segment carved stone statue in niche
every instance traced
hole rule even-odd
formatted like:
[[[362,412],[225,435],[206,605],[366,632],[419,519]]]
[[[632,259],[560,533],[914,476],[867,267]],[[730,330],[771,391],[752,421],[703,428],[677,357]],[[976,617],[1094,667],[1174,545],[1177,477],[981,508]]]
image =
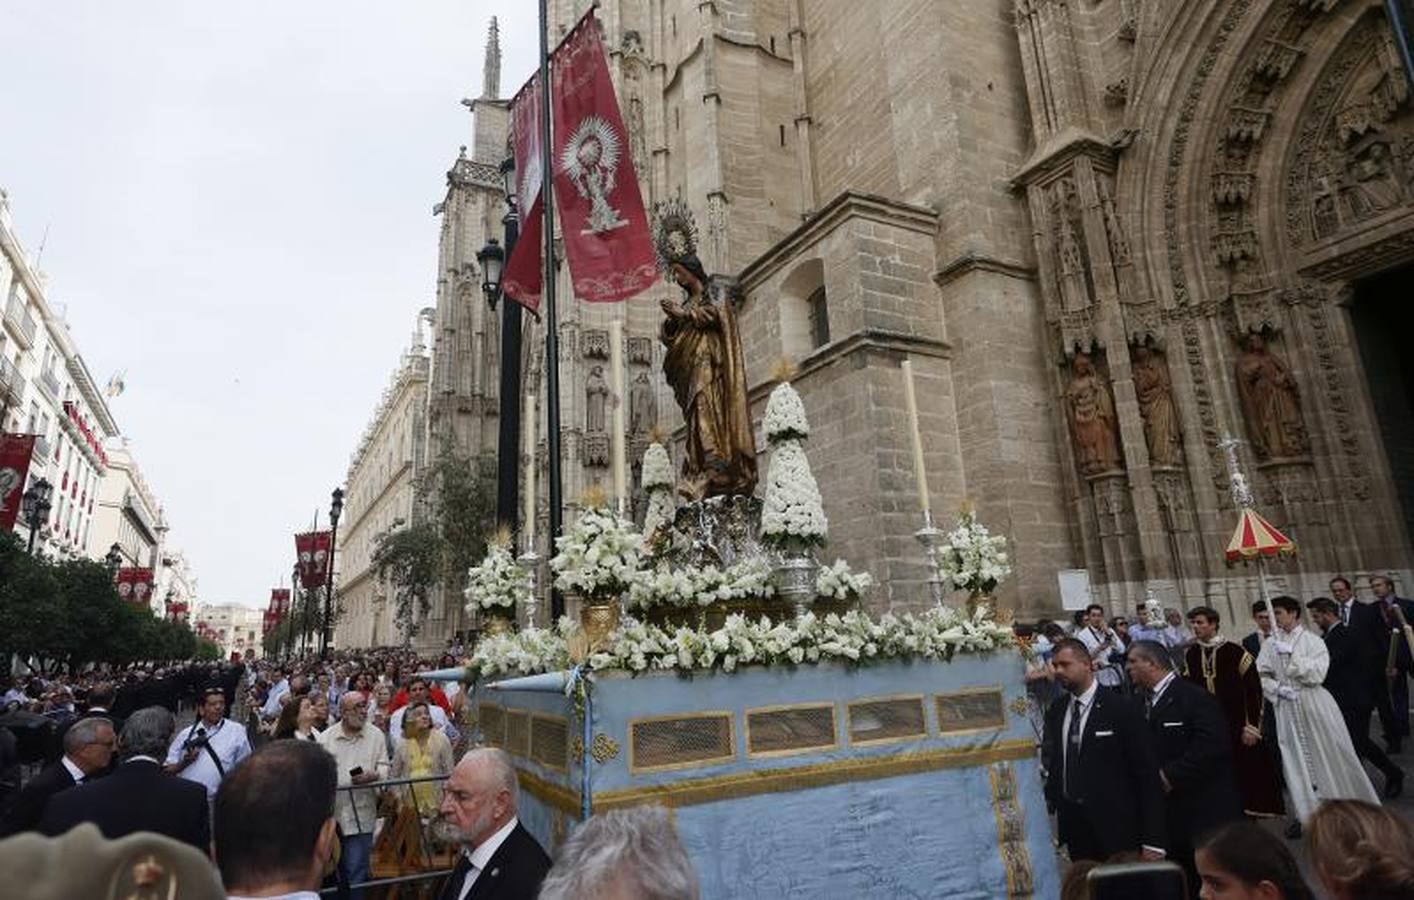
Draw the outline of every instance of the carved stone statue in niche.
[[[603,366],[596,365],[592,367],[585,381],[586,403],[586,431],[591,433],[604,431],[606,427],[605,411],[609,390],[603,371]]]
[[[1281,459],[1303,457],[1309,452],[1309,441],[1301,411],[1298,387],[1285,362],[1268,350],[1265,338],[1255,332],[1246,337],[1236,363],[1236,374],[1243,413],[1254,452],[1259,460]]]
[[[629,404],[630,432],[636,434],[648,431],[657,422],[656,405],[653,388],[649,375],[646,371],[638,374],[629,388]]]
[[[1081,474],[1088,476],[1119,470],[1122,465],[1118,434],[1118,424],[1113,400],[1108,387],[1088,355],[1078,353],[1072,364],[1072,375],[1065,392],[1077,465]]]
[[[1172,395],[1172,386],[1166,363],[1162,355],[1145,345],[1133,347],[1131,358],[1132,376],[1136,392],[1151,464],[1157,467],[1177,467],[1180,463],[1181,449],[1179,425]]]

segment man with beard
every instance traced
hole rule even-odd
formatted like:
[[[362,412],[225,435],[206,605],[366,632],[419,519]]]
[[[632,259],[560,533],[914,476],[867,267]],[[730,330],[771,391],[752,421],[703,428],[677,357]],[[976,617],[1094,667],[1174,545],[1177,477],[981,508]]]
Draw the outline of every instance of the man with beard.
[[[1238,788],[1246,815],[1256,817],[1281,816],[1284,810],[1276,759],[1263,734],[1264,705],[1260,678],[1256,670],[1255,657],[1242,646],[1227,640],[1219,631],[1220,615],[1211,607],[1196,607],[1187,614],[1195,639],[1186,650],[1183,673],[1185,678],[1213,695],[1223,708]]]
[[[441,818],[454,829],[464,852],[443,888],[439,900],[534,900],[552,861],[517,819],[519,785],[509,756],[501,749],[483,748],[466,752],[446,783],[440,810]]]
[[[1130,697],[1101,689],[1095,677],[1087,645],[1071,637],[1059,640],[1051,660],[1056,682],[1066,691],[1049,708],[1044,727],[1043,757],[1047,766],[1046,794],[1048,802],[1056,811],[1059,839],[1066,844],[1072,860],[1088,859],[1103,861],[1117,853],[1140,851],[1146,860],[1164,859],[1166,843],[1160,773],[1142,713]]]

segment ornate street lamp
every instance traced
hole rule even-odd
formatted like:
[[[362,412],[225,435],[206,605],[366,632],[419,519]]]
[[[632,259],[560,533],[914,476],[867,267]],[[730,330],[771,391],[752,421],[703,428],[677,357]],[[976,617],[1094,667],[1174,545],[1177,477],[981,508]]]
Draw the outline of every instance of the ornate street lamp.
[[[332,638],[331,619],[333,570],[334,566],[338,524],[343,508],[344,491],[337,487],[332,493],[332,499],[330,511],[331,530],[329,555],[326,576],[326,589],[324,601],[324,610],[321,633],[321,659],[327,659]]]
[[[21,502],[21,512],[29,528],[27,552],[33,555],[36,536],[39,528],[46,521],[52,506],[51,500],[53,489],[51,484],[42,477],[35,480],[23,494]]]
[[[495,310],[500,291],[500,282],[505,260],[505,253],[499,241],[492,236],[477,254],[477,259],[483,273],[482,289],[491,311]]]
[[[108,552],[104,558],[104,562],[107,568],[112,572],[116,572],[122,564],[122,552],[120,544],[116,542],[111,545]]]

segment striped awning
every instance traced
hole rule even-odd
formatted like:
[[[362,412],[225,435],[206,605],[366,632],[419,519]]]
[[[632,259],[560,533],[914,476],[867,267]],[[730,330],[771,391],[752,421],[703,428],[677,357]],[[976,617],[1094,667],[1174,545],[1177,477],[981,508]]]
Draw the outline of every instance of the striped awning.
[[[1250,507],[1243,507],[1233,536],[1226,549],[1226,558],[1229,563],[1265,556],[1270,557],[1295,555],[1296,551],[1295,543]]]

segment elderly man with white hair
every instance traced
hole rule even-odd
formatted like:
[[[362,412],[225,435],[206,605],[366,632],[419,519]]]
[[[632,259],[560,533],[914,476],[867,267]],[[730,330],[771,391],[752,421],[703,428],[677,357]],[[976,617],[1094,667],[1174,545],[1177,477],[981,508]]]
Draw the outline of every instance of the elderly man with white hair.
[[[540,900],[698,900],[700,893],[698,878],[687,854],[679,841],[667,810],[660,806],[643,806],[597,814],[580,826],[561,848],[558,859],[541,887]]]
[[[468,751],[454,769],[445,786],[439,814],[451,829],[464,852],[443,888],[439,900],[535,900],[551,860],[529,832],[519,824],[517,816],[519,787],[510,756],[500,749],[482,748]]]

